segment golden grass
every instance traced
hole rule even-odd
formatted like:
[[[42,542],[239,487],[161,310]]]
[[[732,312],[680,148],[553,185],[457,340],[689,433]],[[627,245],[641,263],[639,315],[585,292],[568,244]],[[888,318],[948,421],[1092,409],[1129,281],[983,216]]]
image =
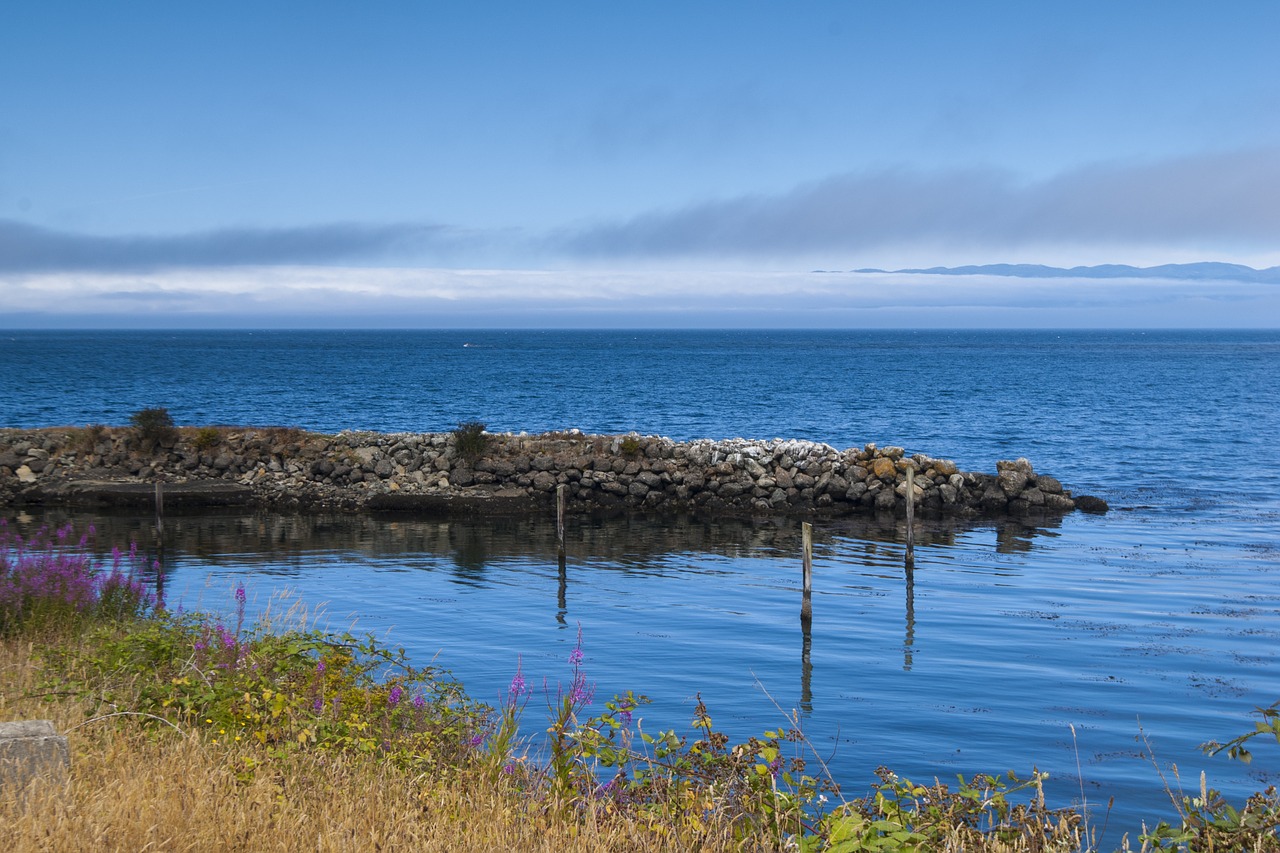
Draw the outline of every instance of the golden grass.
[[[648,827],[631,818],[597,814],[568,816],[477,775],[444,780],[411,775],[362,756],[298,754],[281,762],[269,761],[252,774],[243,770],[265,756],[249,747],[213,745],[199,735],[161,726],[143,727],[135,717],[92,718],[113,712],[76,699],[34,696],[40,670],[29,641],[0,643],[0,669],[5,687],[0,697],[0,719],[50,719],[68,738],[73,763],[65,781],[33,783],[22,799],[7,795],[0,803],[0,848],[9,851],[359,851],[394,850],[467,851],[506,850],[533,851],[591,850],[595,851],[740,850],[713,830],[696,838],[663,838],[661,827]]]

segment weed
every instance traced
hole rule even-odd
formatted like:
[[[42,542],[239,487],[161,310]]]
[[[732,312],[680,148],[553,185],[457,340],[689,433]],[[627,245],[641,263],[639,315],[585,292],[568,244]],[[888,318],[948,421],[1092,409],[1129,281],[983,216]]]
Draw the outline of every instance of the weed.
[[[89,424],[75,434],[72,445],[75,449],[87,453],[92,453],[100,442],[108,435],[108,428],[102,424]]]
[[[635,435],[628,435],[622,439],[620,446],[620,450],[622,454],[628,457],[634,457],[640,453],[642,446],[640,440]]]
[[[221,443],[222,439],[222,431],[215,427],[208,426],[198,429],[192,439],[192,443],[195,448],[202,452],[211,449]]]

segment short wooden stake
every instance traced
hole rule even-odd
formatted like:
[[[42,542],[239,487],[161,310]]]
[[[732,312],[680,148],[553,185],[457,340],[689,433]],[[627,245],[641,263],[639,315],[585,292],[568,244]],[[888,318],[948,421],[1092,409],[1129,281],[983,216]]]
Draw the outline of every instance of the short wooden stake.
[[[914,564],[914,467],[906,467],[906,540],[905,563],[907,568],[912,568]]]
[[[802,567],[803,587],[801,616],[802,620],[810,619],[812,614],[811,600],[812,584],[812,525],[808,522],[802,522]]]

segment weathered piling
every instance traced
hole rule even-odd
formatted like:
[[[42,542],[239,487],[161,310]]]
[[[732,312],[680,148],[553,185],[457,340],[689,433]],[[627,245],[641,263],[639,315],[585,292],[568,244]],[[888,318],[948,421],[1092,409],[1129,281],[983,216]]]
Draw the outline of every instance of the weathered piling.
[[[905,564],[908,571],[914,567],[914,467],[908,466],[905,473],[906,477],[905,502],[906,527]]]

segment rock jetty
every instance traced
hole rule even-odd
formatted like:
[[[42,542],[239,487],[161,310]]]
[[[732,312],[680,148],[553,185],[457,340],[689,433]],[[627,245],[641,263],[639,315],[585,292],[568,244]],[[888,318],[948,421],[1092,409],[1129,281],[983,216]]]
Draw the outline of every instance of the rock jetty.
[[[332,436],[288,428],[185,427],[147,441],[135,429],[93,426],[80,429],[0,430],[0,505],[152,506],[156,482],[162,483],[165,507],[237,505],[277,510],[408,511],[425,514],[523,513],[546,510],[562,485],[571,513],[689,513],[727,516],[905,514],[908,469],[912,471],[915,508],[920,515],[963,517],[1060,515],[1078,509],[1106,511],[1100,499],[1074,498],[1055,477],[1037,473],[1026,459],[997,462],[995,474],[959,471],[954,463],[890,446],[840,450],[826,444],[797,440],[700,440],[681,442],[658,436],[584,434],[575,430],[537,435],[484,433],[468,442],[458,433],[400,433],[344,432]]]

